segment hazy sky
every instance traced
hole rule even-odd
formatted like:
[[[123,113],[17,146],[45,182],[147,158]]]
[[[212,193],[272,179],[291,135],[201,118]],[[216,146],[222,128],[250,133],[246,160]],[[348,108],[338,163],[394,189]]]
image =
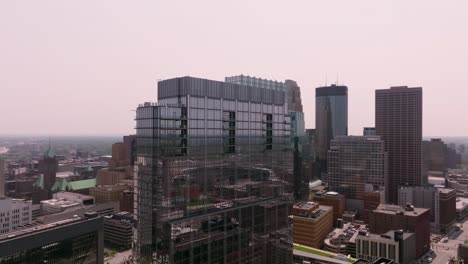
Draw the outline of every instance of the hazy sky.
[[[301,88],[307,127],[314,128],[314,103],[315,87],[325,84],[327,75],[329,84],[337,81],[349,87],[349,126],[351,134],[362,134],[362,126],[374,126],[374,90],[396,85],[422,86],[424,95],[424,136],[468,136],[467,108],[468,62],[468,1],[391,0],[385,1],[368,0],[314,1],[237,0],[143,1],[43,1],[1,0],[0,5],[0,134],[59,134],[116,135],[132,133],[134,128],[134,110],[139,103],[156,100],[156,80],[189,75],[222,81],[226,75],[244,74],[279,80],[290,79],[296,80]]]

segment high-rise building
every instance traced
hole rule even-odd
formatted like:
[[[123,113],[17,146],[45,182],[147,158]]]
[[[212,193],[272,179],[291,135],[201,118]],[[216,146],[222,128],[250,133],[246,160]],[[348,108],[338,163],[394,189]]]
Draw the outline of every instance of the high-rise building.
[[[132,167],[133,165],[135,160],[136,154],[136,135],[129,135],[123,137],[123,142],[126,146],[127,152],[127,158],[129,159],[129,163]]]
[[[128,151],[127,146],[125,143],[121,142],[117,142],[117,143],[112,144],[112,158],[109,164],[110,169],[113,169],[121,167],[125,167],[130,165],[130,159],[128,156]]]
[[[422,160],[423,168],[423,172],[425,177],[427,177],[427,173],[430,171],[446,172],[448,168],[448,156],[449,156],[448,152],[449,150],[447,145],[439,138],[434,138],[429,141],[424,140],[422,143],[422,148],[423,162]]]
[[[241,75],[239,76],[225,77],[226,82],[279,91],[284,91],[289,114],[291,127],[290,131],[291,143],[294,148],[294,196],[296,200],[307,200],[309,193],[308,185],[311,176],[303,170],[309,168],[303,168],[303,162],[302,145],[304,141],[305,129],[305,123],[301,97],[300,88],[296,82],[292,80],[288,80],[281,82]]]
[[[338,136],[331,141],[330,148],[328,152],[328,170],[327,181],[330,190],[345,195],[349,210],[362,210],[365,190],[366,185],[371,185],[374,190],[382,189],[386,186],[387,178],[387,153],[385,152],[384,143],[378,136]]]
[[[388,193],[389,203],[397,204],[398,200],[398,187],[402,185],[414,186],[418,186],[422,184],[421,144],[422,140],[422,88],[410,88],[404,86],[402,87],[392,87],[389,89],[376,90],[375,116],[376,134],[380,136],[385,142],[385,147],[388,154]]]
[[[315,126],[316,132],[315,136],[316,142],[315,146],[316,148],[316,158],[319,163],[321,173],[326,175],[327,169],[327,156],[330,145],[330,141],[336,137],[342,135],[346,136],[348,133],[348,88],[345,86],[340,86],[333,85],[329,86],[316,88],[316,128]]]
[[[134,211],[137,222],[134,232],[134,259],[156,263],[265,263],[268,234],[288,226],[288,209],[292,202],[293,172],[293,154],[290,138],[290,119],[283,90],[268,89],[188,77],[183,77],[158,82],[158,104],[146,103],[138,107],[136,115],[137,141],[136,173],[134,177],[135,207]]]
[[[303,112],[303,108],[302,104],[300,88],[296,82],[292,80],[286,80],[285,83],[287,94],[288,102],[287,100],[288,106],[288,110],[290,111],[299,112]]]

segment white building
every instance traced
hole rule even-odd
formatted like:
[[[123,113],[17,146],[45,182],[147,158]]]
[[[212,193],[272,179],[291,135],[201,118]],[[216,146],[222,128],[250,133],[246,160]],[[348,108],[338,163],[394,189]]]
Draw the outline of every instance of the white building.
[[[6,197],[0,197],[0,234],[8,233],[9,232],[14,231],[17,227],[29,224],[31,224],[32,220],[32,202],[19,199],[13,199]]]
[[[69,192],[58,192],[53,195],[53,199],[48,200],[44,200],[40,202],[41,206],[41,214],[44,215],[58,213],[62,212],[70,208],[81,207],[94,204],[94,197],[92,196],[75,193]]]
[[[58,199],[56,199],[44,200],[40,202],[41,204],[41,213],[44,215],[57,213],[65,211],[67,209],[77,207],[81,207],[81,203],[73,201],[66,200],[62,198]]]

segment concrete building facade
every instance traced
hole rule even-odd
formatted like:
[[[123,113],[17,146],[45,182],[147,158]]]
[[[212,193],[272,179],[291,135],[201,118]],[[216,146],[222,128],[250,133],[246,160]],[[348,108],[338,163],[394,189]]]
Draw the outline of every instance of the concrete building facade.
[[[431,229],[430,224],[430,209],[420,208],[415,208],[411,206],[402,207],[394,205],[382,204],[369,214],[369,228],[371,233],[382,234],[392,230],[403,230],[408,232],[415,233],[416,241],[415,247],[416,257],[420,257],[430,249],[430,233]]]
[[[392,87],[389,89],[376,90],[375,117],[376,134],[385,142],[385,149],[388,154],[388,202],[395,204],[398,202],[398,188],[403,185],[412,186],[420,186],[422,183],[422,150],[421,146],[422,142],[422,88],[408,88],[406,85],[401,87]]]
[[[3,234],[11,232],[15,230],[19,227],[26,225],[31,224],[32,220],[32,203],[33,202],[19,199],[14,199],[6,197],[0,197],[0,234]]]
[[[293,222],[293,240],[295,244],[299,244],[315,248],[321,248],[327,235],[330,233],[333,227],[333,208],[328,206],[323,206],[313,202],[302,202],[293,206],[292,212]]]

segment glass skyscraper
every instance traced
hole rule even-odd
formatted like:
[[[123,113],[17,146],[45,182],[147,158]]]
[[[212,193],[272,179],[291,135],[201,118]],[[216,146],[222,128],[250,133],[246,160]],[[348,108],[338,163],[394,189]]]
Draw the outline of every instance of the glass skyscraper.
[[[330,190],[338,192],[346,197],[348,204],[355,209],[363,209],[363,195],[366,190],[366,185],[372,190],[379,190],[384,189],[387,185],[387,162],[388,158],[385,150],[384,141],[377,136],[337,136],[331,143],[330,149],[328,152],[328,170],[327,181]]]
[[[348,133],[348,98],[347,93],[349,89],[345,86],[340,86],[333,85],[329,86],[316,88],[316,132],[315,136],[316,142],[315,146],[316,148],[316,159],[318,159],[321,173],[326,175],[327,169],[327,153],[330,147],[330,141],[337,136],[342,135],[346,136]]]
[[[269,239],[270,235],[288,228],[288,207],[292,203],[293,173],[293,152],[290,140],[291,126],[284,91],[188,77],[183,77],[158,82],[158,104],[146,103],[138,107],[136,116],[137,148],[135,183],[135,215],[137,222],[134,232],[134,257],[138,260],[156,263],[268,263],[272,261],[269,252],[277,240]]]

